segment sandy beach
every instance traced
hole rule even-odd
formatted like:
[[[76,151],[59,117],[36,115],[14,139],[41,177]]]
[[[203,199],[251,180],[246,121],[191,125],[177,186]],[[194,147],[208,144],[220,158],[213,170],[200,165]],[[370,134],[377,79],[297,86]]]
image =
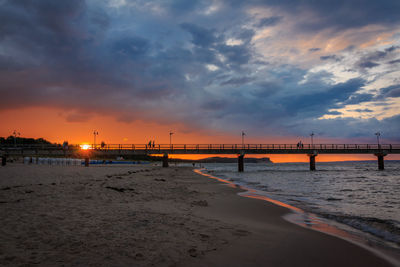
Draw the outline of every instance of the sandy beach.
[[[358,246],[338,238],[304,228],[286,221],[282,218],[289,210],[265,201],[238,196],[239,189],[231,187],[193,172],[193,168],[183,167],[164,168],[147,165],[121,166],[92,166],[88,168],[77,166],[55,166],[25,165],[16,163],[0,168],[0,266],[29,266],[33,265],[48,266],[393,266],[385,260]]]

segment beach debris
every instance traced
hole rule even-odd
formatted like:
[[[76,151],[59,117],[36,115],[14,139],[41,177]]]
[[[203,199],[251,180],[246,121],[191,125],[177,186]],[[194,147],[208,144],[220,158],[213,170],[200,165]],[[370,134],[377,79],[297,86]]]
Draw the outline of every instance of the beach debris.
[[[198,201],[193,201],[191,202],[191,206],[199,206],[206,207],[208,206],[208,202],[205,200],[200,200]]]
[[[134,189],[130,188],[121,188],[109,186],[106,186],[105,188],[113,190],[120,192],[129,191],[134,191]]]
[[[340,201],[343,199],[339,198],[330,197],[325,200],[329,201]]]

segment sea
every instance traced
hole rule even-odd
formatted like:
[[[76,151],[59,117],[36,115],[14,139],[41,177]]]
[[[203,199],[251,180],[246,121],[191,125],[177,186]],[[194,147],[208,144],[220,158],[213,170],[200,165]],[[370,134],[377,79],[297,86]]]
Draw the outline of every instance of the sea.
[[[265,199],[291,207],[294,211],[301,210],[303,214],[300,219],[293,219],[296,224],[305,225],[324,223],[332,226],[357,238],[362,238],[370,242],[399,251],[400,247],[400,161],[385,161],[385,170],[379,172],[376,160],[362,162],[339,162],[317,163],[317,171],[310,171],[308,163],[246,163],[244,172],[238,173],[236,164],[227,163],[203,164],[202,173],[222,179],[231,183]]]

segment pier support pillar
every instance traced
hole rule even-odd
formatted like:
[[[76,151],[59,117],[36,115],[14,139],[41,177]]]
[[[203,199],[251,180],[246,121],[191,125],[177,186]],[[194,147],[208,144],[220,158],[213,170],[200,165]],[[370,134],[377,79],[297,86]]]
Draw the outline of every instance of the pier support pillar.
[[[85,167],[89,167],[89,157],[85,157]]]
[[[242,154],[238,156],[238,172],[243,172],[244,170],[244,154]]]
[[[380,154],[375,154],[376,157],[377,155],[378,161],[378,170],[384,170],[384,156],[386,156],[386,154],[384,153],[378,153]]]
[[[1,163],[2,161],[1,165],[3,166],[7,165],[6,164],[7,157],[4,155],[0,158],[2,158]]]
[[[164,154],[163,157],[162,163],[162,167],[168,167],[169,166],[168,161],[168,154]]]
[[[308,155],[310,159],[310,171],[315,171],[316,169],[315,159],[317,155],[318,154],[308,154]]]

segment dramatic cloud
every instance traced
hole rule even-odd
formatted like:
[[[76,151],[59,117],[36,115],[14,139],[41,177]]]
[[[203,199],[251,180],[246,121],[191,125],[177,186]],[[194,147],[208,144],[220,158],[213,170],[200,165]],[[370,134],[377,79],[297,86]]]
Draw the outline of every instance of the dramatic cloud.
[[[399,89],[400,31],[400,1],[345,0],[335,1],[259,0],[241,1],[231,0],[181,1],[114,0],[104,1],[2,0],[0,7],[0,111],[25,107],[53,107],[65,111],[65,120],[69,122],[84,122],[91,118],[85,114],[107,114],[119,121],[130,122],[141,119],[159,123],[181,123],[187,130],[204,129],[227,131],[247,129],[261,136],[275,133],[288,136],[304,135],[313,130],[327,137],[368,137],[372,131],[384,129],[386,138],[399,139],[400,93]]]

